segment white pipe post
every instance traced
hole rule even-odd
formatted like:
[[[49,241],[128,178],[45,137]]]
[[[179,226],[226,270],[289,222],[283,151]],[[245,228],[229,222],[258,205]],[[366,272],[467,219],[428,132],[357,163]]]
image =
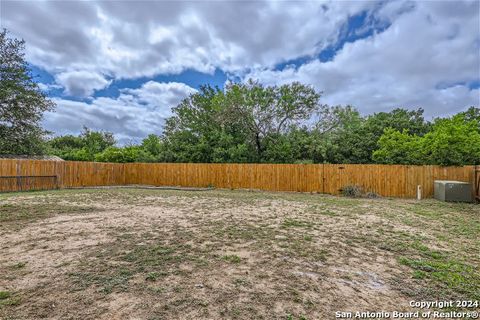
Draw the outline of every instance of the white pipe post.
[[[417,188],[417,200],[421,200],[422,198],[422,189],[421,185],[418,185]]]

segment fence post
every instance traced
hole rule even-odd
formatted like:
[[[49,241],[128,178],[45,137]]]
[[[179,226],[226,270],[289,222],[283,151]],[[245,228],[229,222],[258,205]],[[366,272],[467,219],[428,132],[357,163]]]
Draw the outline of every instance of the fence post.
[[[325,194],[325,183],[326,179],[325,174],[325,163],[323,163],[321,164],[322,168],[322,194]]]
[[[16,163],[16,174],[17,180],[16,178],[17,182],[17,191],[21,191],[21,186],[20,169],[20,160],[17,160]]]
[[[57,188],[59,189],[63,189],[63,181],[65,162],[63,161],[56,161],[55,164],[55,173],[57,181]]]
[[[474,166],[474,181],[473,185],[475,201],[478,202],[480,202],[480,168],[476,163]]]

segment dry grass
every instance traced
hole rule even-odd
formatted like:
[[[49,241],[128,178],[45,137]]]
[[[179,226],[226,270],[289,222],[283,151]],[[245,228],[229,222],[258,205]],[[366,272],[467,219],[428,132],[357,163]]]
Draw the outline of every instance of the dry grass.
[[[192,192],[124,189],[105,190],[69,190],[0,195],[0,319],[54,319],[219,319],[331,319],[336,311],[377,311],[410,310],[409,300],[480,299],[480,207],[469,204],[449,204],[431,200],[353,199],[321,195],[235,191]]]

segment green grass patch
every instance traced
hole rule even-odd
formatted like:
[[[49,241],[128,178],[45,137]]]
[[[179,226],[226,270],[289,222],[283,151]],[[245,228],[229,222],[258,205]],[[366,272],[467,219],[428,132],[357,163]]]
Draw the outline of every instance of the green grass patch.
[[[314,238],[310,235],[304,235],[303,238],[305,241],[312,241],[313,239]]]
[[[118,269],[112,268],[112,270],[97,270],[71,273],[70,276],[72,277],[74,286],[72,291],[81,291],[93,285],[97,287],[99,292],[106,294],[113,292],[114,290],[121,291],[127,291],[129,287],[128,283],[134,273],[130,270],[122,268]]]
[[[0,291],[0,300],[4,300],[10,297],[11,295],[11,293],[7,291]]]
[[[48,201],[49,202],[36,203],[32,202],[18,203],[9,203],[0,205],[0,222],[27,221],[33,221],[41,218],[45,218],[60,214],[70,214],[87,213],[95,211],[101,211],[101,209],[92,206],[70,205],[66,205]]]
[[[78,271],[70,274],[73,284],[73,291],[83,290],[91,286],[97,287],[98,291],[107,294],[114,292],[128,291],[134,287],[145,291],[148,286],[143,283],[136,283],[132,285],[129,281],[134,277],[139,276],[143,278],[145,282],[154,282],[163,277],[173,274],[181,275],[183,271],[178,267],[182,263],[190,263],[199,268],[208,266],[204,261],[203,253],[196,250],[187,244],[182,244],[179,240],[177,244],[168,245],[157,242],[148,244],[136,245],[141,241],[145,241],[149,238],[147,234],[139,234],[137,238],[129,237],[125,239],[121,238],[114,244],[104,244],[102,249],[95,252],[85,260],[83,264],[79,266]],[[105,261],[109,263],[100,263],[100,261]]]
[[[242,259],[237,255],[226,255],[222,257],[223,259],[224,260],[228,262],[233,264],[237,264],[241,262]]]
[[[21,300],[20,296],[16,295],[14,295],[10,292],[6,291],[0,291],[0,310],[8,306],[15,306],[19,304],[20,304]]]
[[[425,259],[414,259],[403,257],[399,258],[400,263],[414,269],[413,277],[417,279],[428,279],[437,282],[441,287],[445,287],[452,290],[457,293],[470,299],[476,300],[480,299],[480,277],[477,270],[474,267],[461,262],[450,260],[440,261],[436,261]]]
[[[161,275],[160,273],[156,272],[149,272],[145,278],[145,280],[150,281],[156,281]]]

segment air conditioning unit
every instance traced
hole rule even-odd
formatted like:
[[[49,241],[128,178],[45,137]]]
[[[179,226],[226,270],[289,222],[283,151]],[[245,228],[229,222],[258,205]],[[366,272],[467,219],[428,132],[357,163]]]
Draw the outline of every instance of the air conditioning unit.
[[[442,201],[463,202],[472,202],[472,187],[470,183],[466,182],[457,181],[439,180],[434,180],[434,195],[435,199]]]

